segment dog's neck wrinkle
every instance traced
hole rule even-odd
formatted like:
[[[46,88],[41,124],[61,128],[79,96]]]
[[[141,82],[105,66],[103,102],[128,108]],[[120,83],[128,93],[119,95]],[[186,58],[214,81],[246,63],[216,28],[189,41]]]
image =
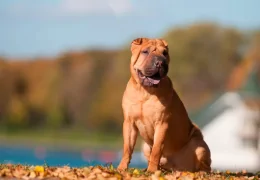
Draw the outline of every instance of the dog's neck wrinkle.
[[[164,91],[161,91],[162,86],[159,83],[158,87],[146,87],[137,82],[134,78],[131,78],[132,83],[133,81],[134,88],[137,92],[141,94],[142,99],[139,99],[140,102],[143,102],[148,100],[153,96],[157,96],[157,97],[159,100],[163,98],[164,99],[165,99],[164,94],[161,93]],[[161,83],[167,83],[167,78],[166,78],[162,80]],[[170,93],[171,97],[168,98],[170,99],[173,95],[173,93]],[[167,94],[169,93],[164,93]]]

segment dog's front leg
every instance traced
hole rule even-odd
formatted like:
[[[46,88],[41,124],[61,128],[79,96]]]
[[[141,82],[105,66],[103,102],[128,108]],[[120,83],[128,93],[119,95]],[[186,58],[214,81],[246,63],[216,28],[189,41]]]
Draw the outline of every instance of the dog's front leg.
[[[119,170],[124,170],[128,168],[128,164],[130,163],[131,157],[133,152],[137,137],[138,132],[137,128],[134,123],[134,122],[129,119],[126,119],[123,124],[123,135],[124,141],[123,154],[122,159],[118,167]]]
[[[149,160],[149,162],[148,166],[147,171],[152,172],[156,171],[158,168],[160,160],[161,157],[164,144],[164,141],[166,133],[168,126],[168,124],[164,122],[160,122],[160,123],[156,125],[155,130],[154,141],[151,153]]]

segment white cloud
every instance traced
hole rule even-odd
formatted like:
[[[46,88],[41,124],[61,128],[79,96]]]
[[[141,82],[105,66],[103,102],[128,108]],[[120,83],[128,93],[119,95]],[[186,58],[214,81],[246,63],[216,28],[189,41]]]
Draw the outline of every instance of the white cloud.
[[[10,6],[8,12],[14,15],[22,15],[45,16],[81,16],[95,14],[111,14],[122,15],[130,12],[134,9],[132,5],[131,0],[59,0],[61,1],[57,4],[53,5],[54,4],[49,4],[33,3],[34,1],[29,4],[27,3],[15,3]]]
[[[130,12],[132,10],[132,6],[130,1],[128,0],[62,0],[61,5],[60,3],[59,10],[60,8],[62,14],[69,15],[77,15],[94,14],[92,13],[98,14],[111,13],[122,14]]]

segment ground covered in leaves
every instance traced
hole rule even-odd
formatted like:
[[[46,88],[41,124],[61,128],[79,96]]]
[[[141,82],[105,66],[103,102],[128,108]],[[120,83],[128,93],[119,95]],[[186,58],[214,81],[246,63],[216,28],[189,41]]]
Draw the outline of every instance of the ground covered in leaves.
[[[232,173],[228,171],[224,172],[214,172],[210,173],[200,172],[195,173],[185,172],[169,172],[157,171],[154,173],[149,173],[144,170],[140,169],[136,169],[132,168],[127,171],[117,171],[112,165],[104,166],[99,166],[91,167],[93,166],[78,168],[72,168],[68,166],[58,167],[39,166],[35,166],[13,165],[10,164],[6,165],[0,165],[0,179],[22,179],[26,180],[33,179],[45,179],[52,180],[57,179],[70,180],[78,180],[91,179],[106,180],[104,179],[115,180],[133,179],[139,180],[143,179],[158,180],[166,180],[168,179],[173,180],[177,179],[184,180],[190,180],[215,179],[219,179],[240,180],[245,179],[256,180],[260,179],[260,173],[253,174],[245,172],[246,171],[240,172]]]

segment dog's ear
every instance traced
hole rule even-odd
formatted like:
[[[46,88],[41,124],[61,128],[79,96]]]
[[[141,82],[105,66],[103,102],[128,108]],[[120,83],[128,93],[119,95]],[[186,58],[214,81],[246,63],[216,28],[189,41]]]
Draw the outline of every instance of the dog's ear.
[[[132,46],[133,44],[136,45],[140,45],[144,42],[148,41],[150,39],[146,38],[137,38],[132,41]]]
[[[137,38],[133,40],[131,44],[131,51],[133,51],[133,49],[145,42],[146,42],[150,39],[146,38]]]
[[[162,42],[167,49],[168,49],[168,44],[165,40],[161,39]]]

